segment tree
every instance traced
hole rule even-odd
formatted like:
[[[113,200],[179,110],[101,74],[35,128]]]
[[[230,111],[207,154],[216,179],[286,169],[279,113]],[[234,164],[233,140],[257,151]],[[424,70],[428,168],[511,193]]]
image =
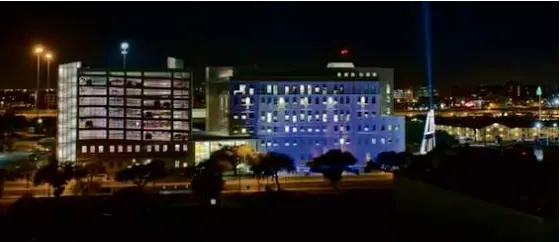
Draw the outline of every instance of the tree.
[[[148,182],[151,181],[155,182],[158,179],[160,179],[166,176],[165,163],[160,160],[155,159],[150,162],[146,164],[135,164],[117,172],[114,180],[121,182],[131,182],[139,188],[139,189],[143,189]]]
[[[80,189],[82,193],[84,189],[89,193],[91,193],[95,192],[95,188],[97,188],[97,184],[94,183],[94,177],[99,174],[101,174],[105,172],[105,167],[99,162],[89,162],[84,165],[84,166],[77,168],[76,169],[74,173],[74,178],[82,189]],[[83,179],[87,178],[86,184],[83,184],[82,178]]]
[[[207,159],[199,164],[193,177],[191,184],[192,189],[195,195],[196,195],[200,198],[208,199],[207,198],[213,199],[217,198],[220,194],[224,187],[224,182],[222,178],[223,166],[217,160]]]
[[[74,172],[74,168],[72,164],[68,163],[58,165],[60,164],[52,155],[47,164],[41,167],[35,174],[33,184],[36,186],[46,183],[54,188],[53,195],[57,198],[61,196],[64,191],[66,185],[73,177]]]
[[[295,170],[295,163],[293,159],[289,156],[285,154],[273,152],[269,152],[260,158],[258,162],[252,166],[253,172],[258,176],[270,176],[274,177],[277,188],[277,190],[280,190],[280,186],[278,172],[284,170],[290,172]]]
[[[312,172],[319,172],[323,174],[324,178],[328,179],[334,187],[337,187],[339,182],[342,178],[342,173],[345,171],[351,171],[349,166],[353,165],[357,163],[357,159],[349,152],[346,151],[344,152],[339,149],[331,149],[324,154],[318,157],[314,158],[311,162],[310,166]]]

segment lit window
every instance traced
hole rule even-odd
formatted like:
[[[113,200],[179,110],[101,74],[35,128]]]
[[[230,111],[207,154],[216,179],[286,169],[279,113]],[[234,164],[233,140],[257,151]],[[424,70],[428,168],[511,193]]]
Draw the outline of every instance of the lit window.
[[[364,75],[361,71],[359,74],[360,77],[363,77]]]
[[[151,152],[152,150],[152,146],[151,145],[147,145],[146,148],[147,152]]]
[[[293,127],[292,130],[293,133],[297,133],[297,127]]]
[[[344,77],[348,77],[349,73],[347,72],[345,72],[344,75]]]
[[[289,133],[290,129],[290,128],[287,124],[285,127],[285,132],[288,133]]]
[[[99,147],[98,145],[98,151],[99,153],[103,153],[104,152],[104,148],[101,144]]]
[[[381,138],[381,144],[385,144],[385,138]]]
[[[180,151],[180,145],[179,144],[175,144],[175,151],[178,152]]]
[[[238,119],[238,116],[236,115],[233,116],[234,119]]]
[[[247,129],[246,131],[246,128],[242,128],[241,131],[241,133],[246,133]]]
[[[124,152],[123,151],[123,147],[124,146],[120,145],[116,148],[119,148],[116,150],[120,153]]]
[[[141,146],[139,145],[135,145],[135,152],[141,152]]]
[[[374,138],[371,139],[372,144],[376,144],[376,139]]]
[[[272,113],[268,112],[267,114],[266,112],[266,122],[270,123],[271,121],[272,123]]]
[[[338,77],[341,77],[342,75],[339,71],[337,74]]]
[[[168,145],[163,145],[163,152],[167,152],[168,148]],[[138,145],[138,147],[139,147],[139,146]]]
[[[391,131],[392,130],[392,126],[390,123],[387,128],[388,128],[388,131]]]
[[[175,168],[179,168],[180,166],[180,161],[179,160],[175,160],[174,163]]]
[[[188,151],[188,145],[187,144],[183,144],[183,151],[186,151],[184,152]]]
[[[159,152],[159,145],[154,145],[154,150],[155,152]]]
[[[286,141],[285,146],[290,146],[290,144],[291,143],[287,142]]]
[[[87,153],[87,146],[82,146],[81,149],[82,154],[83,153]]]
[[[127,152],[132,152],[133,151],[132,146],[133,145],[127,145]]]
[[[266,89],[267,94],[271,94],[272,92],[272,86],[270,85],[268,85],[267,84]]]
[[[90,153],[95,153],[95,146],[90,146]]]
[[[351,73],[351,77],[355,77],[355,73]]]

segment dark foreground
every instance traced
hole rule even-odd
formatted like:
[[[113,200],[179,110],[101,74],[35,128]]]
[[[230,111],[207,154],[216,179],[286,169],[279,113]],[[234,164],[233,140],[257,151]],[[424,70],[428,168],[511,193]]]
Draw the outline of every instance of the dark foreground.
[[[205,207],[194,205],[195,201],[184,196],[168,196],[137,198],[63,198],[58,201],[44,199],[32,201],[26,204],[17,204],[7,213],[0,218],[2,225],[1,241],[151,241],[216,241],[223,240],[246,241],[301,241],[306,240],[321,241],[349,241],[363,239],[382,241],[395,241],[394,206],[391,190],[368,190],[366,191],[350,191],[336,194],[314,193],[257,194],[238,196],[224,196],[222,207]]]

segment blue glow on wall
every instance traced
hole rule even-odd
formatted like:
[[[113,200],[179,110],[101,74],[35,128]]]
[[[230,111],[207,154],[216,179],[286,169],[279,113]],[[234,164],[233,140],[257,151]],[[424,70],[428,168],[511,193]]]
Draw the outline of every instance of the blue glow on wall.
[[[400,152],[405,150],[404,117],[384,116],[381,109],[381,97],[379,82],[354,80],[350,81],[258,81],[254,80],[246,81],[231,80],[230,85],[230,130],[232,135],[248,135],[257,139],[257,150],[264,152],[273,151],[288,154],[300,165],[330,149],[338,148],[352,152],[361,164],[370,159],[376,158],[378,154],[384,151],[393,151]]]

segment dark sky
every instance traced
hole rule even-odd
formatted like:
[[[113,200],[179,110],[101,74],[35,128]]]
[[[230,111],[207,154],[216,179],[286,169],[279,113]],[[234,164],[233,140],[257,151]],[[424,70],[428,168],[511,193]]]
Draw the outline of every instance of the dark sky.
[[[339,49],[345,46],[351,50],[351,59],[359,66],[369,65],[395,68],[396,85],[403,87],[425,83],[425,67],[421,7],[420,2],[324,3],[283,2],[271,3],[220,3],[216,2],[194,3],[134,3],[130,2],[112,3],[14,3],[2,2],[0,6],[0,52],[1,88],[33,87],[35,80],[35,61],[30,48],[36,43],[41,43],[54,50],[59,63],[80,60],[93,67],[114,67],[120,65],[119,41],[126,40],[130,42],[129,66],[146,67],[163,67],[167,55],[183,58],[188,65],[245,65],[322,66],[333,59]],[[558,2],[478,2],[474,3],[464,2],[448,3],[436,2],[432,5],[432,38],[434,83],[436,87],[517,81],[528,83],[558,84]]]

